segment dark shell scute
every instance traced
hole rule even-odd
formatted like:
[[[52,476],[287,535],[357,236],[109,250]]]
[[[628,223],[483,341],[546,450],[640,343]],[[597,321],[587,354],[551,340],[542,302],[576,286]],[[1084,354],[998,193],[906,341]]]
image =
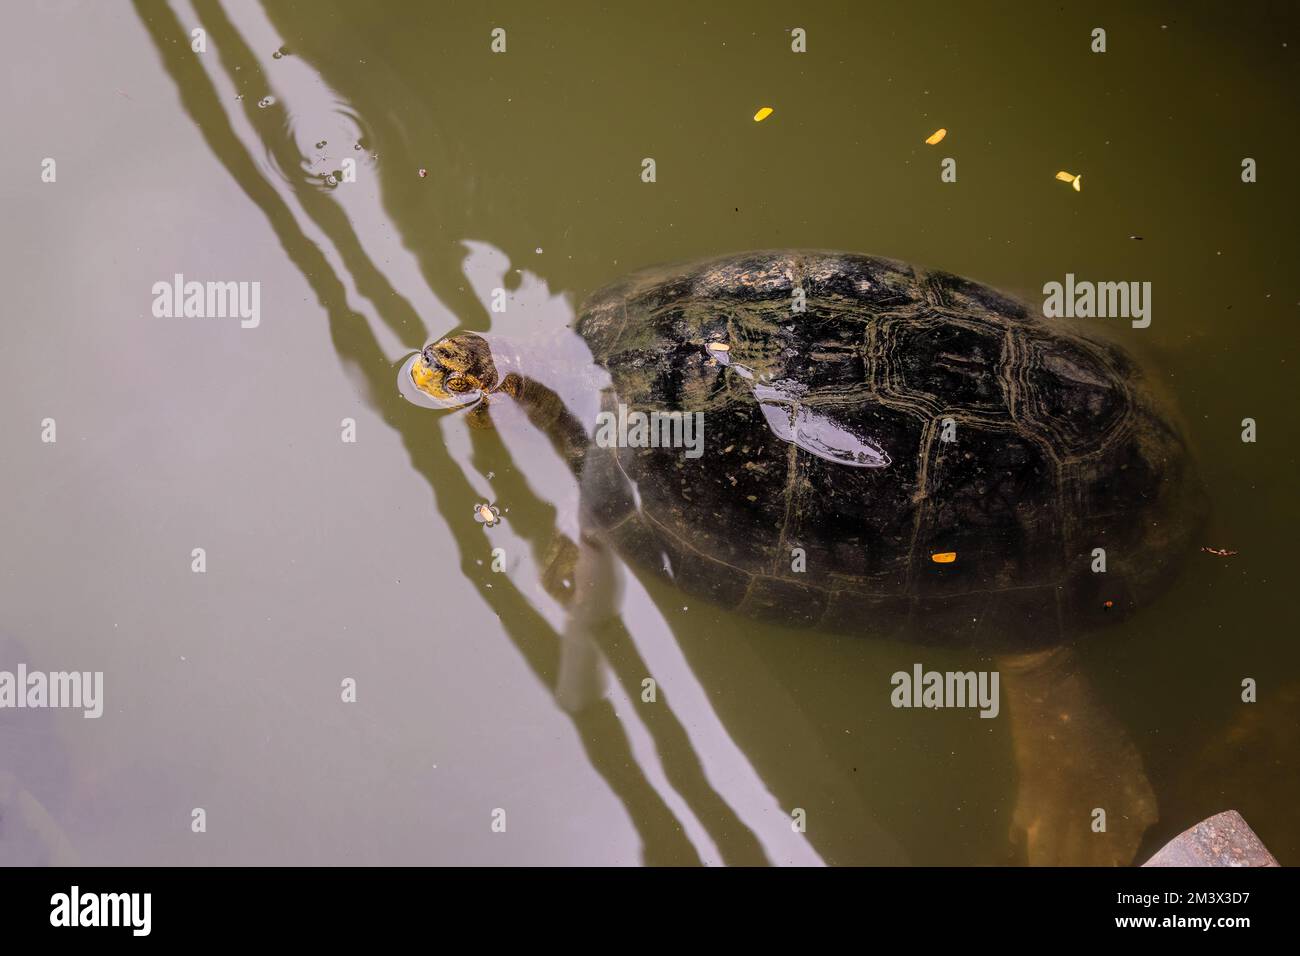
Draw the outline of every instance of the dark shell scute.
[[[1000,368],[1006,363],[1006,338],[999,328],[926,317],[912,321],[896,320],[888,325],[884,341],[884,353],[890,390],[902,395],[913,395],[926,400],[939,410],[948,408],[1009,415],[1008,400]]]
[[[919,289],[915,271],[905,264],[885,259],[847,254],[812,253],[801,257],[800,286],[809,299],[825,299],[831,302],[849,302],[872,305],[873,309],[886,310],[892,307],[907,307],[917,302]]]
[[[693,277],[692,287],[694,295],[703,300],[722,299],[733,304],[768,301],[774,299],[790,300],[795,284],[795,263],[793,258],[758,254],[746,257],[724,260],[711,268],[705,268]]]
[[[962,277],[939,271],[933,271],[926,274],[927,293],[934,304],[975,315],[986,315],[1019,322],[1030,321],[1034,316],[1024,304],[992,288]]]
[[[1038,442],[1016,432],[969,425],[958,427],[955,442],[933,441],[926,474],[925,511],[913,559],[913,591],[942,594],[1056,583],[1062,575],[1060,477],[1059,464]],[[955,552],[959,560],[950,564],[934,563],[933,554]]]
[[[1029,340],[1027,361],[1028,383],[1024,391],[1024,409],[1054,433],[1065,455],[1082,455],[1099,449],[1127,411],[1129,403],[1123,382],[1102,358],[1102,353],[1070,340],[1035,337]]]
[[[873,581],[878,594],[905,594],[907,563],[915,530],[917,507],[914,492],[927,423],[913,414],[876,404],[843,408],[844,420],[879,445],[890,456],[891,464],[885,469],[853,469],[815,456],[799,454],[797,458],[797,502],[786,536],[786,548],[803,547],[812,577],[847,582],[856,580]],[[782,553],[781,558],[789,566],[789,556]]]

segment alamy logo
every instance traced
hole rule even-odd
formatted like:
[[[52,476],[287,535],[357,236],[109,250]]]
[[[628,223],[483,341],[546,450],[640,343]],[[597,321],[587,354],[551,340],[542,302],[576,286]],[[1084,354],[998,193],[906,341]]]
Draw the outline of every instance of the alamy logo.
[[[1133,328],[1147,328],[1151,322],[1151,282],[1107,282],[1075,281],[1074,274],[1068,272],[1063,283],[1052,281],[1043,286],[1044,301],[1043,313],[1046,318],[1129,318]]]
[[[28,671],[25,664],[19,664],[16,673],[0,669],[0,708],[59,708],[82,709],[84,718],[99,718],[103,711],[103,672],[52,672]]]
[[[915,663],[911,673],[900,671],[890,676],[894,689],[891,694],[891,703],[896,708],[925,708],[932,709],[980,707],[980,718],[995,718],[999,712],[999,672],[950,672],[924,671],[921,663]]]
[[[678,447],[686,449],[685,457],[695,459],[703,454],[704,432],[703,413],[663,412],[629,412],[625,404],[619,403],[617,412],[603,411],[598,414],[595,441],[599,447],[631,447],[635,448],[658,447]]]
[[[161,281],[154,284],[151,290],[154,296],[152,314],[159,318],[240,318],[241,328],[256,328],[260,323],[260,281],[211,281],[207,282],[185,281],[183,274],[174,274],[172,282]]]
[[[134,936],[148,936],[151,931],[151,893],[82,893],[77,885],[73,885],[68,893],[56,893],[51,898],[50,925],[56,927],[130,927]]]

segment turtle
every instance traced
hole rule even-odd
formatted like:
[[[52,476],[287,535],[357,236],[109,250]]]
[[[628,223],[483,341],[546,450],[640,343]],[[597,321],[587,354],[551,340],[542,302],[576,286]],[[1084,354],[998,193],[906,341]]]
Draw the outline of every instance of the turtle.
[[[577,636],[611,613],[610,550],[644,574],[669,577],[681,591],[737,613],[800,628],[996,654],[1010,706],[1021,784],[1016,816],[1031,863],[1093,861],[1086,821],[1062,822],[1068,779],[1110,778],[1129,825],[1102,847],[1102,862],[1127,862],[1156,809],[1135,748],[1092,698],[1071,654],[1077,640],[1144,607],[1172,581],[1204,516],[1204,495],[1174,406],[1125,350],[970,279],[885,258],[835,251],[773,249],[641,270],[589,296],[572,327],[591,355],[587,368],[549,367],[537,350],[513,351],[474,331],[454,334],[427,345],[402,369],[407,384],[443,406],[469,406],[477,416],[508,396],[545,432],[579,478],[583,532],[571,560],[577,590],[570,605]],[[698,448],[681,447],[692,423],[699,425]]]

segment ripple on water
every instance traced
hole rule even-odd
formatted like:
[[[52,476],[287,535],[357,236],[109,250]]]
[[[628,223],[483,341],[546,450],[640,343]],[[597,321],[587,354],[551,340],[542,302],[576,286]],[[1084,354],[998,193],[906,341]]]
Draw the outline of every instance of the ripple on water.
[[[371,136],[358,114],[345,103],[335,100],[320,108],[298,108],[298,97],[292,97],[295,106],[291,110],[286,102],[286,133],[296,149],[299,160],[295,167],[286,168],[275,148],[268,144],[265,155],[267,164],[280,179],[295,186],[305,183],[324,191],[332,190],[346,181],[345,166],[352,164],[374,166],[378,155],[365,147]]]

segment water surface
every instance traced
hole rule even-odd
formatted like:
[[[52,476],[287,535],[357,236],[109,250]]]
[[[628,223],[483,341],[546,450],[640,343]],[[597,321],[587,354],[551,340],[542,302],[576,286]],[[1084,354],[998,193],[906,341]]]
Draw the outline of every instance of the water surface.
[[[1026,856],[1010,833],[1018,776],[1006,720],[889,707],[889,674],[904,668],[986,668],[988,658],[765,626],[681,597],[665,579],[628,577],[620,599],[626,628],[604,700],[572,715],[556,695],[564,609],[541,585],[548,541],[575,533],[576,484],[540,438],[504,419],[492,432],[402,399],[396,371],[412,351],[458,327],[560,342],[587,294],[636,267],[757,248],[806,247],[862,251],[966,275],[1036,303],[1045,282],[1077,276],[1153,283],[1152,326],[1109,330],[1154,370],[1182,412],[1214,509],[1204,544],[1239,551],[1233,559],[1194,554],[1171,592],[1080,650],[1082,674],[1137,747],[1160,809],[1138,856],[1210,813],[1236,807],[1284,864],[1300,859],[1296,757],[1300,693],[1294,590],[1297,335],[1296,12],[1288,4],[1063,6],[958,3],[744,7],[553,5],[139,2],[134,5],[48,2],[4,12],[3,273],[0,562],[0,665],[105,672],[106,713],[0,711],[0,775],[40,804],[73,854],[89,864],[362,863],[1018,863]],[[191,279],[260,282],[261,320],[154,318],[152,286],[179,273]],[[22,830],[10,803],[0,825],[0,863],[47,862],[53,845]],[[643,707],[631,679],[647,672],[664,688],[663,706]],[[497,504],[505,520],[489,529],[473,519],[476,503]],[[1080,193],[1051,178],[1058,169],[1085,175]],[[1241,183],[1241,158],[1258,160],[1259,182]],[[1105,55],[1088,50],[1093,27],[1109,32]],[[1259,703],[1240,703],[1245,677],[1259,681]],[[491,548],[505,548],[510,572],[491,572]],[[944,156],[957,159],[957,182],[939,182]],[[1260,423],[1257,443],[1239,440],[1244,417]],[[509,290],[507,313],[491,312],[493,289]],[[807,30],[807,53],[789,49],[794,26]],[[190,831],[194,807],[207,810],[207,833]],[[206,549],[207,572],[191,572],[192,549]],[[807,833],[791,830],[792,809],[807,810]],[[206,30],[207,52],[191,51],[191,29]],[[39,440],[45,418],[57,421],[57,443]],[[491,52],[493,28],[506,29],[506,53]],[[40,180],[45,157],[57,160],[57,182]],[[356,703],[339,700],[344,678],[356,680]],[[641,182],[643,158],[656,160],[656,183]]]

